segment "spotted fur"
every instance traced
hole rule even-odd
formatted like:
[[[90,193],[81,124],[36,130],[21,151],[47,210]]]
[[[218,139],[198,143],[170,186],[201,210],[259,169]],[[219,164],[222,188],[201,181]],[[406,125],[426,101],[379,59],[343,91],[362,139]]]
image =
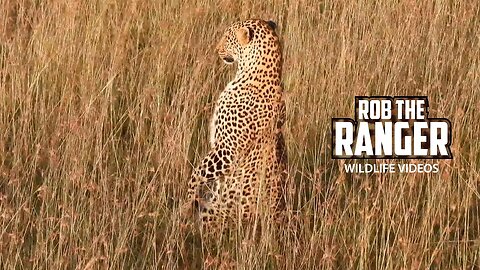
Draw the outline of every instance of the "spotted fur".
[[[238,63],[237,71],[235,77],[220,94],[215,107],[210,126],[210,150],[194,171],[188,185],[188,196],[204,228],[211,228],[225,225],[229,221],[248,220],[258,213],[257,209],[267,209],[271,214],[279,213],[284,206],[284,190],[286,174],[286,158],[285,143],[281,130],[285,117],[285,105],[282,98],[283,89],[281,85],[282,57],[279,39],[275,32],[275,23],[261,20],[248,20],[233,24],[225,32],[216,49],[221,59],[227,64]]]

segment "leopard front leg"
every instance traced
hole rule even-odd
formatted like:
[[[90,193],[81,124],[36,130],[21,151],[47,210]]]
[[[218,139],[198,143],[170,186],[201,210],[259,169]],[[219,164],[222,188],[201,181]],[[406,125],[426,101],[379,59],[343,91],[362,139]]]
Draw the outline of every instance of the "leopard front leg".
[[[202,223],[210,222],[211,223],[216,221],[219,217],[226,216],[218,208],[221,188],[224,184],[224,177],[229,171],[232,161],[232,155],[231,150],[225,148],[217,147],[212,149],[193,172],[188,185],[188,203],[190,203],[196,213],[198,213]]]

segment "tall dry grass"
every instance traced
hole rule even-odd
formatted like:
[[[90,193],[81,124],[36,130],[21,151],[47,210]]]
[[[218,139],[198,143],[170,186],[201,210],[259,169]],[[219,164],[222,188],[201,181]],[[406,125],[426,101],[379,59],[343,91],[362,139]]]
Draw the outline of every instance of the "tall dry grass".
[[[476,1],[386,1],[277,1],[274,5],[255,1],[212,0],[186,1],[52,1],[1,0],[0,13],[0,269],[116,269],[169,268],[312,269],[328,268],[391,269],[480,269],[480,126],[479,122],[480,100],[480,4]],[[207,121],[212,112],[212,103],[235,72],[222,64],[213,49],[224,28],[232,22],[252,17],[277,20],[284,47],[284,81],[288,110],[285,131],[289,155],[289,212],[296,221],[277,228],[275,232],[263,231],[259,239],[240,238],[222,242],[208,253],[192,231],[178,217],[178,206],[184,196],[191,168],[206,151]],[[441,171],[437,174],[348,175],[339,170],[341,163],[330,159],[330,117],[352,117],[354,95],[429,95],[432,117],[448,117],[453,124],[453,161],[438,161]]]

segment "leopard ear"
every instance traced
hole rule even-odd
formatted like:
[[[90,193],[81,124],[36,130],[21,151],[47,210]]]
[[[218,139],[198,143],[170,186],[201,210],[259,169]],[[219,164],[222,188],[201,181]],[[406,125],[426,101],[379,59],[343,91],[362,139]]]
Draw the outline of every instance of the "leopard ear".
[[[275,30],[277,27],[277,25],[274,21],[270,20],[268,22],[267,20],[267,24],[272,28],[270,29]]]
[[[250,29],[246,27],[241,27],[243,28],[238,29],[236,33],[237,37],[238,40],[241,45],[246,45],[251,41],[252,37],[251,31]]]

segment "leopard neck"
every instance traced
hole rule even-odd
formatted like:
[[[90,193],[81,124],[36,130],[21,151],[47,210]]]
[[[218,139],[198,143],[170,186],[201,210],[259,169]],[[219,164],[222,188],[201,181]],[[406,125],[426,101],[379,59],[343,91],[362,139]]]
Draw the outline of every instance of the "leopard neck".
[[[283,62],[280,47],[278,43],[278,37],[273,41],[265,43],[254,44],[249,50],[244,53],[244,59],[239,59],[238,67],[235,78],[235,81],[242,82],[248,82],[258,86],[273,85],[280,85],[282,73],[282,66]]]

